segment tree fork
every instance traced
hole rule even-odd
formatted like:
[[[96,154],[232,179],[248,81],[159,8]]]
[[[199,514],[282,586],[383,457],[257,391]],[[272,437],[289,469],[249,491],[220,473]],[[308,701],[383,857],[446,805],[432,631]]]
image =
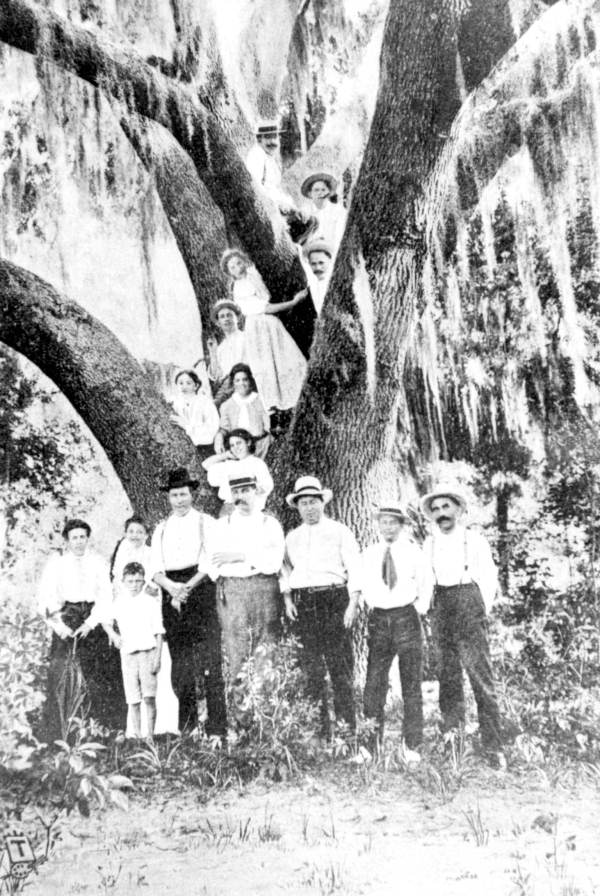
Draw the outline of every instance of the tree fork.
[[[165,127],[192,159],[199,176],[223,214],[229,228],[234,232],[261,272],[271,292],[277,294],[289,289],[290,271],[294,269],[292,248],[283,231],[275,233],[266,208],[256,193],[252,180],[235,147],[226,135],[215,116],[200,104],[186,88],[162,74],[135,54],[115,47],[106,47],[90,31],[75,27],[57,15],[38,6],[34,8],[23,0],[4,0],[0,6],[0,40],[15,48],[31,54],[79,77],[98,89],[118,104],[117,116],[124,119],[126,134],[133,131],[132,112]]]

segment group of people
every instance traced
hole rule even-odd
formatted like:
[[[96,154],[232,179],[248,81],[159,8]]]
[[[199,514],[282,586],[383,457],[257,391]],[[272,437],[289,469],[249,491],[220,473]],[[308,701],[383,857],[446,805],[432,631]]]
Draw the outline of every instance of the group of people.
[[[489,545],[482,534],[465,526],[466,501],[458,489],[443,483],[423,497],[421,507],[433,530],[421,547],[413,540],[406,510],[396,501],[383,502],[375,511],[379,539],[361,551],[351,530],[325,513],[333,494],[314,476],[300,476],[285,501],[297,512],[301,523],[285,535],[277,518],[264,511],[265,471],[245,459],[232,463],[218,483],[231,511],[215,519],[192,506],[198,482],[183,468],[172,470],[163,486],[170,512],[147,541],[147,528],[137,516],[127,521],[125,537],[113,556],[111,585],[108,565],[89,547],[90,527],[84,520],[69,520],[64,528],[65,550],[49,559],[39,587],[40,609],[52,630],[47,697],[42,724],[47,738],[64,736],[66,675],[76,660],[85,680],[91,715],[103,723],[122,728],[125,718],[115,719],[115,709],[124,703],[115,696],[116,669],[121,671],[131,730],[139,737],[141,703],[145,703],[150,735],[153,730],[157,681],[164,637],[170,653],[172,686],[179,704],[179,731],[191,731],[202,726],[205,705],[205,734],[227,738],[227,693],[235,694],[246,663],[261,645],[278,645],[284,618],[298,637],[307,697],[320,706],[322,735],[329,736],[332,719],[328,690],[332,690],[334,718],[356,729],[355,682],[352,630],[361,600],[368,609],[368,663],[363,698],[364,716],[373,720],[370,748],[376,752],[382,741],[391,662],[397,655],[404,708],[403,750],[406,761],[418,762],[423,738],[423,615],[433,612],[439,650],[440,711],[446,731],[465,725],[463,669],[467,672],[477,705],[482,745],[491,758],[501,756],[501,729],[485,620],[497,588],[497,574]]]
[[[304,179],[300,190],[307,204],[299,210],[281,185],[282,172],[278,161],[279,131],[277,122],[259,124],[256,143],[248,155],[247,166],[258,190],[275,202],[287,222],[306,276],[307,286],[287,301],[274,302],[259,272],[246,253],[238,248],[226,249],[221,260],[221,269],[228,281],[229,296],[214,303],[211,316],[221,338],[208,337],[206,364],[210,385],[203,383],[196,370],[182,370],[176,376],[173,421],[184,429],[204,456],[206,446],[213,445],[217,453],[223,453],[226,434],[234,428],[246,428],[260,441],[256,452],[263,458],[268,446],[273,422],[282,421],[297,403],[306,371],[306,359],[312,340],[314,322],[321,313],[334,259],[345,227],[346,210],[337,200],[337,180],[328,172],[312,173]],[[295,309],[301,302],[305,308],[294,338],[279,319],[279,315]]]

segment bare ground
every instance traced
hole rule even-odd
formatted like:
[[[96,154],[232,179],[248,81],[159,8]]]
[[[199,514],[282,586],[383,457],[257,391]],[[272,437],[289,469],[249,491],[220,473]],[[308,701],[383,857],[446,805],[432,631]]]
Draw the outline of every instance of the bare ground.
[[[183,896],[234,896],[238,894],[382,894],[468,896],[516,894],[520,896],[572,896],[600,893],[600,789],[592,779],[576,781],[572,773],[551,781],[540,770],[493,772],[477,761],[455,795],[446,794],[424,765],[415,770],[379,772],[340,760],[324,775],[286,784],[255,783],[240,790],[223,791],[208,802],[198,790],[133,796],[129,812],[113,809],[87,820],[72,816],[66,821],[59,849],[25,890],[31,896],[69,896],[73,894],[177,894]]]

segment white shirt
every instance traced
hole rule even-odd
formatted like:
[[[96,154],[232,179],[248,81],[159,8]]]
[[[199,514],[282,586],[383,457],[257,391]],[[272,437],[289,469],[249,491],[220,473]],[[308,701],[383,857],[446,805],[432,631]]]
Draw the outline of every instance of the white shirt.
[[[53,554],[49,559],[43,571],[38,588],[38,604],[40,613],[45,617],[52,616],[59,617],[59,612],[65,603],[89,602],[94,604],[87,622],[92,628],[99,623],[107,623],[110,619],[110,610],[112,599],[112,591],[107,563],[97,553],[87,550],[82,557],[78,557],[67,549],[64,554]]]
[[[360,559],[360,551],[353,533],[343,524],[324,515],[317,524],[309,525],[304,523],[286,535],[286,550],[280,588],[283,592],[306,587],[335,586],[347,584],[350,593],[361,590]]]
[[[220,381],[227,377],[234,365],[245,361],[245,337],[243,331],[237,330],[232,333],[224,337],[222,341],[218,344],[215,350],[214,363],[211,358],[211,364],[209,369],[209,373],[212,379]]]
[[[315,216],[318,221],[318,228],[311,236],[311,240],[321,239],[330,244],[335,254],[341,242],[345,227],[347,218],[347,211],[341,203],[334,203],[327,200],[320,209],[311,201],[310,214]]]
[[[245,516],[236,509],[229,517],[223,517],[216,521],[207,549],[210,555],[219,552],[239,552],[245,555],[245,561],[224,564],[219,567],[212,567],[209,573],[215,582],[219,577],[247,577],[261,573],[267,575],[278,574],[281,569],[284,551],[284,535],[280,524],[273,516],[257,511]]]
[[[180,419],[180,424],[195,445],[211,445],[219,428],[219,415],[212,398],[200,391],[192,395],[178,395],[173,402],[174,411]]]
[[[256,185],[264,191],[274,203],[289,208],[294,208],[294,202],[290,195],[282,188],[282,171],[278,158],[267,153],[260,144],[256,143],[248,152],[245,162],[246,166]]]
[[[434,583],[444,586],[450,586],[474,582],[479,586],[486,609],[490,610],[498,588],[497,568],[494,562],[489,544],[481,533],[458,524],[450,533],[443,533],[438,529],[426,539],[423,548],[424,555],[433,572]]]
[[[389,543],[383,540],[366,548],[361,555],[362,589],[363,598],[369,606],[384,609],[390,609],[414,604],[418,612],[423,615],[427,612],[430,604],[432,588],[432,574],[426,563],[422,550],[407,535],[400,533],[396,541]],[[396,585],[391,590],[384,581],[382,573],[384,557],[389,546],[397,577]]]
[[[173,513],[155,529],[151,543],[151,577],[169,570],[178,570],[197,565],[199,569],[207,570],[208,562],[205,551],[205,546],[215,522],[212,518],[191,507],[183,517]]]
[[[117,622],[122,641],[121,650],[126,654],[153,649],[156,645],[156,635],[164,634],[160,601],[143,591],[133,596],[129,593],[122,591],[113,604],[112,609],[113,619]]]

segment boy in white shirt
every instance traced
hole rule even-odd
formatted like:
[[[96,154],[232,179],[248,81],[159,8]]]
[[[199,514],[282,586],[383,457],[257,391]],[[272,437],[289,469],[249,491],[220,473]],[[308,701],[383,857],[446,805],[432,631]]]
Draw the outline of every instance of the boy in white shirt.
[[[164,632],[160,602],[145,591],[145,570],[141,564],[132,561],[123,568],[122,588],[113,605],[112,615],[118,626],[119,634],[112,629],[106,630],[112,642],[120,650],[124,689],[129,712],[129,723],[134,737],[139,738],[141,734],[141,699],[145,702],[149,737],[153,737],[156,718],[157,675],[160,668],[162,640]]]

